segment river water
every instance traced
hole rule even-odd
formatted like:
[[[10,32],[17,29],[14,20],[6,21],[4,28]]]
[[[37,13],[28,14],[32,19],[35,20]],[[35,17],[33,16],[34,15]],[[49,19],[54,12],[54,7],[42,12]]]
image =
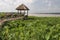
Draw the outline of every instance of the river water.
[[[29,16],[33,16],[44,17],[60,17],[60,13],[54,13],[56,14],[52,13],[30,13]]]

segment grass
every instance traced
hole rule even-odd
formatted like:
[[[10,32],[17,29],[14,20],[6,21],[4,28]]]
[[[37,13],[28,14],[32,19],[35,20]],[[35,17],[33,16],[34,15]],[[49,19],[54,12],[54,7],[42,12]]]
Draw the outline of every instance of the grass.
[[[3,28],[0,29],[0,39],[3,40],[60,40],[60,17],[35,17],[31,16],[31,18],[30,16],[28,20],[19,20],[9,21],[4,23]]]

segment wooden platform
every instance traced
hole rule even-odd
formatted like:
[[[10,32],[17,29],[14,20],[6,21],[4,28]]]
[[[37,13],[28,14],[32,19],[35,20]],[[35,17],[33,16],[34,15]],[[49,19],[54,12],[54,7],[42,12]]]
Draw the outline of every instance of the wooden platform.
[[[14,17],[16,18],[12,18],[4,19],[0,19],[0,28],[1,26],[2,25],[4,24],[4,22],[12,20],[21,19],[24,17]]]

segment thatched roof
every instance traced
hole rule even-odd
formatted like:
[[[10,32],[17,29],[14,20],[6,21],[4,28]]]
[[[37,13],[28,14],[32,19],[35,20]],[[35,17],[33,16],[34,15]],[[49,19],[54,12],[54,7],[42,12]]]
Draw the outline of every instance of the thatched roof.
[[[23,4],[19,5],[16,9],[17,10],[29,10],[29,8]]]

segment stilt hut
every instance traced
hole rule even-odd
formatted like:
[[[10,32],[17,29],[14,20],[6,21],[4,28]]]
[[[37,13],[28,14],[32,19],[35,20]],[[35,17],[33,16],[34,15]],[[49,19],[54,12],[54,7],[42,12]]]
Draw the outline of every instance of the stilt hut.
[[[16,9],[18,11],[19,14],[24,14],[24,16],[28,16],[28,10],[29,10],[29,8],[23,4],[20,5]],[[25,15],[26,14],[26,15]]]

